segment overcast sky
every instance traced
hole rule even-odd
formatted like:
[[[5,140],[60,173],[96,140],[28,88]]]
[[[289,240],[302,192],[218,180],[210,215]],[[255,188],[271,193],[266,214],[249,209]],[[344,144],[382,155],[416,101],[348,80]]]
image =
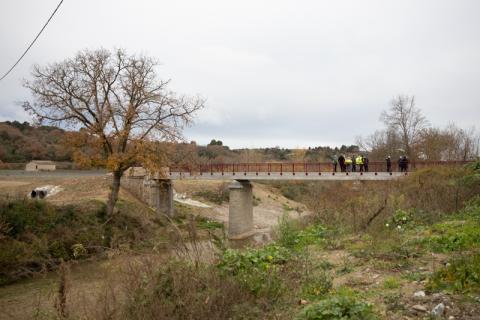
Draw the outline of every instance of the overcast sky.
[[[397,93],[415,95],[419,106],[432,124],[442,126],[452,121],[463,127],[478,125],[480,116],[480,0],[412,0],[392,1],[254,0],[231,1],[195,0],[65,0],[58,13],[22,62],[7,78],[0,82],[0,120],[31,120],[15,102],[32,98],[21,85],[21,79],[28,78],[32,65],[62,60],[85,48],[124,48],[133,53],[141,53],[156,57],[162,64],[158,71],[162,79],[172,79],[171,88],[179,93],[200,94],[208,99],[206,109],[199,113],[195,124],[185,131],[186,139],[207,144],[213,137],[232,147],[251,147],[272,146],[297,147],[351,144],[357,135],[366,135],[380,128],[379,115]],[[57,5],[58,0],[0,0],[0,73],[4,73],[17,59]]]

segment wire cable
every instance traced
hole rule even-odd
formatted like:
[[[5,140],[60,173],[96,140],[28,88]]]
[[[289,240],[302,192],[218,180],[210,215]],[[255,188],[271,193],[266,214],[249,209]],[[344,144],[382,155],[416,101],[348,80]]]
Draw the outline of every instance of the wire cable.
[[[61,0],[42,28],[38,33],[34,39],[20,57],[15,63],[0,79],[1,82],[5,77],[7,77],[10,72],[14,69],[27,53],[42,33],[49,23],[58,10],[62,4],[64,0]]]

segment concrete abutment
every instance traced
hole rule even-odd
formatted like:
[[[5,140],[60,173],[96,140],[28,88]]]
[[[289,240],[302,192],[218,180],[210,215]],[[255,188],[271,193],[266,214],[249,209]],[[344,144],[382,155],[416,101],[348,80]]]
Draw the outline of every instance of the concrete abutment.
[[[174,217],[173,192],[173,186],[171,180],[149,180],[149,186],[150,192],[148,202],[150,206],[156,209],[157,214],[164,214],[170,217]]]
[[[164,214],[170,217],[174,217],[173,192],[172,180],[166,179],[152,179],[147,176],[127,176],[122,182],[122,186],[128,190],[132,194],[152,208],[155,208],[156,214]]]
[[[234,180],[229,186],[230,195],[229,206],[228,231],[228,238],[235,240],[245,239],[254,235],[253,216],[253,198],[252,185],[249,180]],[[151,207],[155,209],[158,215],[166,215],[170,217],[174,217],[173,189],[172,180],[168,179],[153,179],[147,175],[140,177],[126,177],[123,186],[139,199],[146,203]]]
[[[235,180],[229,185],[230,195],[229,206],[228,237],[231,239],[244,239],[254,234],[253,221],[253,199],[252,184],[247,180]]]

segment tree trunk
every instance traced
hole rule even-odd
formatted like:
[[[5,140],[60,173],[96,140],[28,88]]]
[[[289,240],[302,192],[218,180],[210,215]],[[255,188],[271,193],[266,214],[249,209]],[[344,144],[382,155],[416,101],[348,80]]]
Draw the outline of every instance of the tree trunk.
[[[116,203],[118,199],[118,195],[120,187],[120,184],[122,173],[121,171],[114,171],[113,174],[113,179],[110,193],[107,205],[107,219],[112,217],[114,213],[114,208]]]

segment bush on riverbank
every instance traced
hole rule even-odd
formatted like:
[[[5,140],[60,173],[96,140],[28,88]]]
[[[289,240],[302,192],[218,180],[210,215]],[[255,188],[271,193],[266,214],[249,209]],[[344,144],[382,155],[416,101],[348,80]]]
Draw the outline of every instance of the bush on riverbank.
[[[0,200],[0,285],[11,282],[17,279],[30,276],[35,273],[53,269],[63,260],[82,259],[102,251],[106,245],[106,238],[114,247],[124,243],[133,243],[141,238],[142,227],[138,220],[120,213],[112,219],[108,219],[105,215],[105,205],[100,202],[92,201],[82,206],[75,205],[56,206],[44,201],[25,199],[17,200]]]

